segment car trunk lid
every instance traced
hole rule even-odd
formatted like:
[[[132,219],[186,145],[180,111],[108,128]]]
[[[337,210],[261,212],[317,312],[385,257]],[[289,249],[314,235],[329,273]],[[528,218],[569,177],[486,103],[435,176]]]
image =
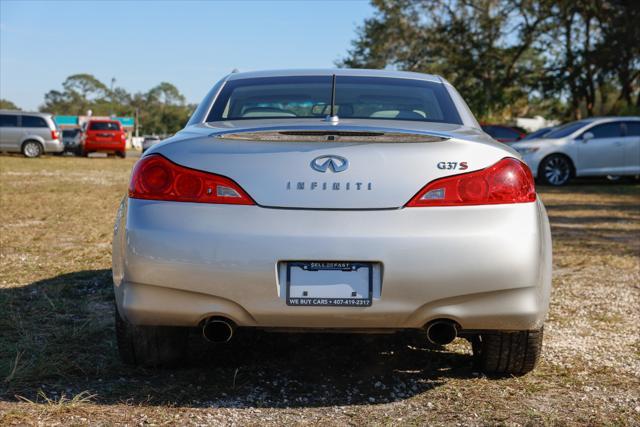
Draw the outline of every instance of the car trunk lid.
[[[490,141],[481,131],[456,125],[438,126],[425,130],[341,124],[337,126],[257,126],[229,129],[226,123],[227,129],[204,127],[186,130],[184,134],[195,131],[193,138],[170,140],[152,149],[181,165],[222,175],[235,180],[260,206],[276,208],[337,209],[390,209],[402,207],[427,183],[441,177],[484,168],[506,156],[505,149]]]

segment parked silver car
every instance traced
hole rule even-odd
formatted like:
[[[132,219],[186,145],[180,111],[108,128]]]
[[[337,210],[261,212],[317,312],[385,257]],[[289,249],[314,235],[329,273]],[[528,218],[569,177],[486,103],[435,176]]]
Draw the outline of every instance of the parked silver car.
[[[64,150],[64,146],[61,141],[60,136],[60,132],[55,123],[51,114],[45,113],[34,113],[10,110],[0,110],[0,151],[7,152],[21,152],[27,157],[37,157],[45,153],[59,153]]]
[[[528,141],[524,140],[510,145],[521,154],[535,176],[544,183],[555,186],[566,185],[573,177],[592,176],[633,176],[640,175],[640,117],[602,117],[586,119],[565,124],[545,134],[539,138]]]
[[[82,129],[80,128],[75,128],[71,129],[66,129],[62,130],[62,139],[64,147],[64,151],[78,155],[81,155]]]
[[[233,73],[216,84],[180,133],[150,148],[134,167],[128,191],[116,216],[112,264],[116,305],[116,330],[120,355],[127,364],[177,364],[187,353],[187,331],[197,326],[211,342],[230,341],[237,326],[270,330],[329,331],[372,333],[414,330],[436,344],[447,344],[459,335],[471,341],[478,366],[489,373],[521,375],[533,369],[539,356],[551,285],[551,242],[547,214],[535,191],[533,177],[515,150],[486,136],[456,90],[440,77],[414,73],[365,70],[313,70]]]

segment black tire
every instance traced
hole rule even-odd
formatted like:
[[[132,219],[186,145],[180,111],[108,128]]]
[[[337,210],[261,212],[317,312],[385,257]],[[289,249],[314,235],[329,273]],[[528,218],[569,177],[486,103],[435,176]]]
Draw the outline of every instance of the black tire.
[[[538,362],[541,352],[543,337],[543,329],[532,331],[501,332],[482,334],[475,340],[473,347],[474,357],[478,368],[486,374],[493,375],[508,375],[521,376],[533,370]]]
[[[559,154],[554,154],[544,158],[539,167],[538,176],[542,183],[553,186],[563,186],[568,184],[574,175],[574,167],[572,161],[567,156]]]
[[[174,367],[184,363],[187,354],[188,334],[188,328],[159,326],[136,326],[121,318],[116,306],[115,313],[115,326],[118,349],[121,360],[126,364],[137,366],[154,367]]]
[[[36,158],[41,156],[44,152],[42,145],[37,141],[32,140],[28,140],[23,143],[22,148],[22,152],[25,157],[30,158]]]
[[[116,156],[118,156],[120,158],[126,158],[126,151],[118,151],[117,153],[116,151]]]

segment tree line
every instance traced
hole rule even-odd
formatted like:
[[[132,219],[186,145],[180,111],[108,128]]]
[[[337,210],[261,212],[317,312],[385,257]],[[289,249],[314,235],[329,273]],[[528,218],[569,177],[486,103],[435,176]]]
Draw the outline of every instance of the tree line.
[[[68,77],[62,84],[62,90],[51,90],[45,94],[44,103],[39,110],[61,115],[85,115],[89,109],[96,116],[107,115],[128,116],[137,117],[140,132],[146,134],[170,134],[182,129],[196,106],[187,104],[185,98],[173,84],[165,82],[160,83],[148,91],[131,94],[121,87],[110,88],[91,74],[76,74]]]
[[[56,115],[86,115],[90,109],[93,116],[124,116],[137,117],[138,121],[140,134],[157,134],[161,135],[172,134],[183,128],[196,106],[191,104],[187,104],[185,98],[173,84],[165,82],[160,83],[148,91],[131,94],[121,87],[110,88],[91,74],[75,74],[66,78],[62,85],[62,90],[51,90],[44,95],[44,103],[39,107],[40,111],[52,113]],[[19,109],[16,105],[7,100],[0,100],[0,108]]]
[[[597,115],[640,114],[640,0],[371,0],[376,12],[359,27],[358,34],[346,56],[336,65],[355,68],[393,68],[441,75],[450,81],[461,93],[480,120],[503,122],[519,116],[542,116],[567,120]],[[116,115],[137,116],[143,133],[171,134],[183,127],[195,106],[187,104],[184,97],[174,85],[163,82],[146,92],[131,94],[121,87],[111,88],[90,74],[74,74],[62,82],[62,90],[51,90],[46,94],[40,110],[57,114],[84,115],[90,108],[94,115]],[[0,108],[14,108],[10,101],[0,100]]]
[[[518,116],[540,115],[565,119],[578,119],[586,116],[640,113],[640,1],[634,0],[371,0],[377,12],[361,26],[349,52],[337,65],[356,68],[390,68],[437,74],[446,78],[459,90],[477,116],[485,121],[506,121]]]

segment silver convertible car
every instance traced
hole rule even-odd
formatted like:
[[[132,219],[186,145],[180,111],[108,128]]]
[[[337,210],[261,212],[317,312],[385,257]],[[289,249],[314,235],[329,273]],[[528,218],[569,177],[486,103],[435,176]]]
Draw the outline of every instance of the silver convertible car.
[[[186,356],[188,331],[198,328],[206,339],[220,343],[231,340],[237,328],[257,328],[273,332],[293,331],[383,333],[414,330],[436,345],[445,345],[459,336],[471,341],[476,365],[486,373],[517,376],[533,369],[539,357],[551,285],[551,240],[546,210],[535,192],[533,176],[517,152],[485,135],[458,92],[441,77],[414,73],[365,70],[310,70],[233,73],[216,84],[198,107],[183,131],[149,149],[133,168],[128,194],[118,210],[113,238],[113,273],[116,302],[116,330],[120,355],[125,362],[150,366],[178,364]]]

